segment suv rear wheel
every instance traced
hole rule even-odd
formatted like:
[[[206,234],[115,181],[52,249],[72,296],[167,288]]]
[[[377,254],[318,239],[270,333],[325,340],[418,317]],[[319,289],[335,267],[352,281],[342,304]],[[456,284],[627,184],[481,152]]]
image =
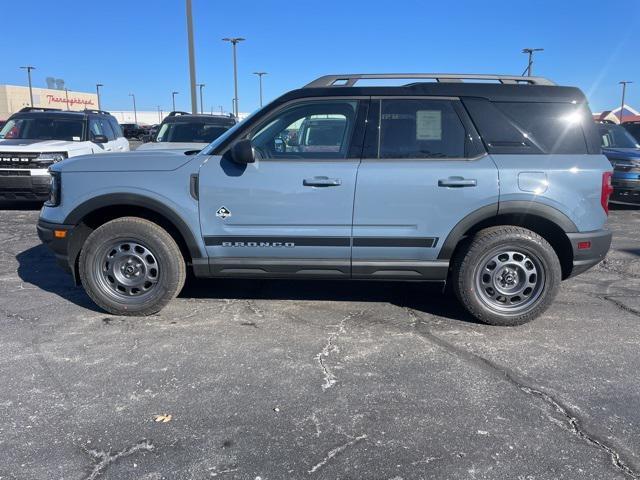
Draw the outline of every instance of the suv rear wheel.
[[[87,293],[96,304],[113,315],[148,315],[158,312],[179,293],[184,284],[186,272],[185,263],[180,250],[173,238],[157,224],[141,218],[133,217],[123,217],[108,222],[93,231],[87,239],[81,251],[79,262],[80,279]]]
[[[478,232],[458,255],[454,261],[452,275],[454,292],[468,312],[479,320],[493,325],[508,326],[520,325],[532,320],[544,312],[552,302],[558,291],[561,279],[561,266],[555,251],[547,241],[539,235],[527,229],[513,226],[496,226]]]

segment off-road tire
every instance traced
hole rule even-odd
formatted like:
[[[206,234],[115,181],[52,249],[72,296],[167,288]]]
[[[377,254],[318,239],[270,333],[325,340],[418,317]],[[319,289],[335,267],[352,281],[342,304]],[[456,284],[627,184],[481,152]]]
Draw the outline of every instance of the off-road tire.
[[[552,246],[542,237],[536,233],[525,228],[513,226],[496,226],[479,231],[467,242],[462,247],[453,260],[451,275],[453,291],[466,310],[475,318],[485,323],[498,326],[513,326],[525,324],[539,316],[550,306],[557,294],[562,277],[560,262]],[[527,269],[531,265],[531,272],[540,272],[539,277],[530,277],[542,282],[537,291],[532,287],[528,300],[530,304],[522,306],[522,310],[509,311],[510,305],[500,306],[497,300],[501,294],[492,288],[494,284],[493,278],[500,276],[488,270],[492,259],[500,255],[500,252],[507,252],[501,261],[512,258],[522,261],[526,267],[514,267],[521,272],[520,278],[527,278]],[[504,286],[497,278],[498,288]],[[492,292],[496,297],[493,302],[490,298]],[[504,271],[503,263],[498,266]]]
[[[90,298],[101,308],[114,315],[139,316],[151,315],[159,311],[178,295],[185,282],[186,270],[185,262],[180,249],[170,234],[158,225],[148,220],[136,217],[123,217],[105,223],[90,234],[82,248],[79,259],[79,272],[81,282]],[[127,283],[132,278],[133,283],[147,280],[136,289]],[[118,277],[111,269],[116,269],[113,265],[118,265]],[[125,269],[130,268],[129,262],[133,264],[133,273]],[[131,274],[131,278],[124,278],[124,274]],[[119,277],[125,283],[119,282]]]

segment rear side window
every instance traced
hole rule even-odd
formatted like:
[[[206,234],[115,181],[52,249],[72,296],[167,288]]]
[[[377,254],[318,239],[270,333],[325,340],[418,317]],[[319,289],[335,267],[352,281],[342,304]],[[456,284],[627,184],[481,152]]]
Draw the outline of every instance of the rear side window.
[[[466,130],[450,100],[408,99],[390,99],[380,101],[379,130],[380,134],[379,145],[379,158],[413,158],[417,159],[440,158],[465,158],[465,152]]]
[[[586,105],[567,103],[499,102],[490,102],[485,99],[467,98],[462,100],[470,114],[482,138],[490,153],[499,154],[577,154],[595,153],[599,148],[599,141],[590,112]]]

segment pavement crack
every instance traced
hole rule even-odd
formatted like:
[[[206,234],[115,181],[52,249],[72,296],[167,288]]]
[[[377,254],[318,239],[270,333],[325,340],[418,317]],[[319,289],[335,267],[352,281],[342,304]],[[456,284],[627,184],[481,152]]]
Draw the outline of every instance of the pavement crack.
[[[368,435],[363,434],[359,436],[354,438],[348,442],[340,446],[334,448],[329,451],[324,457],[321,461],[316,464],[310,469],[308,471],[309,474],[313,474],[321,468],[325,466],[329,461],[349,448],[366,439]]]
[[[511,370],[468,350],[457,346],[432,333],[428,330],[420,329],[420,325],[427,325],[416,312],[411,309],[406,309],[416,326],[415,330],[423,339],[436,345],[451,354],[475,365],[493,375],[497,375],[528,395],[542,400],[562,417],[562,424],[568,431],[588,444],[599,449],[610,457],[613,466],[630,478],[640,480],[640,473],[626,462],[616,449],[587,429],[569,407],[542,389],[530,386],[527,382]]]
[[[331,387],[337,382],[337,378],[326,362],[326,360],[331,353],[338,350],[335,343],[340,335],[346,332],[345,325],[347,321],[357,315],[363,314],[360,312],[356,313],[350,313],[341,320],[338,325],[335,325],[336,329],[329,334],[327,341],[322,349],[315,357],[316,360],[323,372],[324,378],[324,382],[321,389],[326,390]]]
[[[110,465],[121,459],[142,451],[153,451],[155,447],[149,440],[144,440],[134,445],[113,454],[112,455],[111,451],[107,452],[91,449],[81,446],[82,450],[94,459],[94,465],[92,470],[85,480],[95,480]]]
[[[636,316],[640,317],[640,310],[630,307],[616,299],[615,297],[609,296],[604,296],[603,299],[608,301],[613,304],[618,308],[621,310]]]

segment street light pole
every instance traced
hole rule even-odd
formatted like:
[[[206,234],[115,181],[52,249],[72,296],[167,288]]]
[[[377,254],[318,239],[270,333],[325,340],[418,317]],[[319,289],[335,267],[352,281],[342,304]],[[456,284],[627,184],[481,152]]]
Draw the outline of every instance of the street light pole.
[[[262,77],[268,73],[269,72],[260,71],[258,72],[252,72],[259,77],[259,89],[260,107],[264,106],[263,105],[263,94],[262,81]]]
[[[31,71],[35,69],[35,67],[34,67],[30,65],[26,66],[21,66],[20,69],[22,69],[27,70],[30,99],[30,107],[34,107],[32,84]]]
[[[621,81],[618,83],[622,85],[622,94],[621,107],[619,117],[619,121],[621,125],[623,122],[623,112],[625,103],[625,99],[626,91],[627,84],[634,83],[631,81]]]
[[[196,75],[195,64],[194,41],[193,25],[192,10],[192,0],[186,0],[186,14],[187,20],[188,42],[190,76],[191,105],[193,114],[198,113],[196,90]]]
[[[176,110],[175,103],[175,95],[176,95],[180,92],[174,91],[172,93],[172,100],[173,110],[171,111],[175,111]]]
[[[162,111],[160,106],[159,105],[157,106],[159,122],[157,123],[161,123],[162,121]]]
[[[205,87],[205,84],[197,84],[198,88],[199,86],[200,100],[200,113],[204,114],[203,97],[203,87]]]
[[[68,88],[65,88],[66,102],[67,110],[70,110],[69,105],[69,99],[68,92]]]
[[[526,48],[522,50],[522,53],[528,54],[528,63],[527,67],[523,73],[522,76],[524,76],[525,71],[527,74],[527,76],[531,76],[533,72],[533,58],[534,52],[540,52],[545,50],[542,48]]]
[[[137,117],[137,113],[135,96],[132,92],[128,95],[131,96],[133,100],[134,116],[134,123],[138,124]]]
[[[101,110],[101,104],[100,91],[100,87],[104,86],[103,84],[99,83],[96,84],[96,89],[98,105],[98,110]]]
[[[234,98],[233,103],[234,111],[234,115],[237,119],[238,117],[239,108],[238,103],[238,92],[237,69],[237,62],[236,47],[238,43],[245,40],[244,38],[240,37],[226,37],[221,40],[229,42],[232,44],[233,60],[234,86]]]

